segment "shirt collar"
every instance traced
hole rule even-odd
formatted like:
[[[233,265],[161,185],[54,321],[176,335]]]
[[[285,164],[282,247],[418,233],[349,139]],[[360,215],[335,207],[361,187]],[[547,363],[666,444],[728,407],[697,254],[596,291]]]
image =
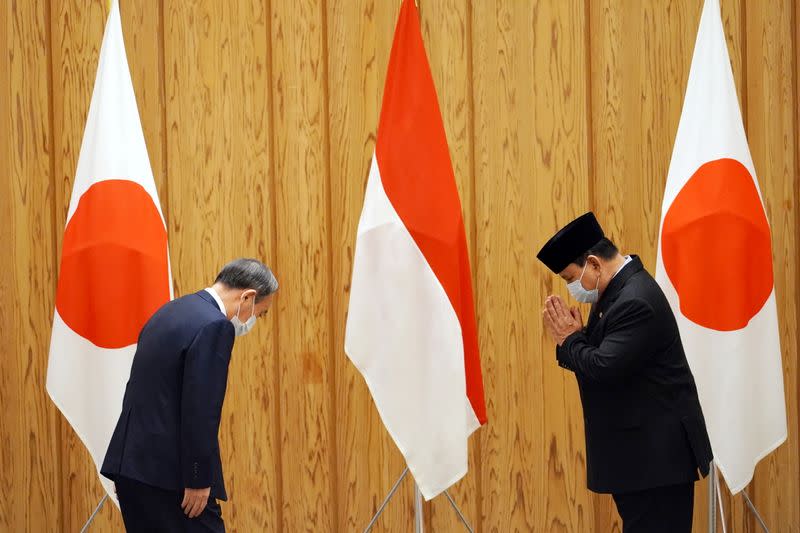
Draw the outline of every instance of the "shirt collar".
[[[618,275],[627,265],[633,261],[632,257],[629,255],[625,257],[625,261],[623,264],[612,277],[612,279]]]
[[[226,311],[223,302],[217,293],[212,287],[205,288],[205,290],[212,296],[219,307],[220,310],[223,315],[226,315]]]

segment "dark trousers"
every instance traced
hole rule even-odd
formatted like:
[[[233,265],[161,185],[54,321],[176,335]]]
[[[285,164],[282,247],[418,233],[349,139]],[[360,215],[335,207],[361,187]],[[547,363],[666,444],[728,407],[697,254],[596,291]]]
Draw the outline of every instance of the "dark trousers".
[[[225,527],[222,519],[220,505],[214,498],[210,498],[206,508],[198,517],[191,519],[186,516],[181,507],[184,494],[155,487],[126,478],[117,478],[115,483],[125,528],[128,533],[205,533],[209,532],[224,533]]]
[[[623,522],[623,533],[691,533],[692,529],[694,497],[694,483],[682,484],[656,488],[637,492],[612,495]]]

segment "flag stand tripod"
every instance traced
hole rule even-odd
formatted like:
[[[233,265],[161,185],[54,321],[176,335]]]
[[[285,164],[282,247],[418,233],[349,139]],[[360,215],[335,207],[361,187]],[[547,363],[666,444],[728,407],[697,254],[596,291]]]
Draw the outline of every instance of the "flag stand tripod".
[[[717,504],[719,505],[722,521],[723,533],[726,531],[724,509],[722,506],[719,481],[719,475],[716,466],[712,460],[710,468],[709,481],[709,529],[709,533],[717,533]],[[769,529],[757,509],[748,495],[746,490],[742,490],[742,495],[745,502],[761,528],[765,533],[769,533]]]
[[[88,529],[88,528],[102,508],[104,504],[108,498],[107,492],[101,499],[96,507],[94,511],[86,522],[81,529],[81,533],[85,533]]]
[[[391,499],[397,491],[404,478],[408,475],[409,471],[407,466],[392,487],[365,529],[363,533],[369,533],[374,525],[385,509]],[[424,533],[424,518],[422,504],[422,495],[416,482],[414,488],[414,499],[415,515],[414,519],[415,529],[415,533]],[[473,529],[466,519],[456,503],[446,490],[445,495],[464,526],[469,533],[474,533]]]

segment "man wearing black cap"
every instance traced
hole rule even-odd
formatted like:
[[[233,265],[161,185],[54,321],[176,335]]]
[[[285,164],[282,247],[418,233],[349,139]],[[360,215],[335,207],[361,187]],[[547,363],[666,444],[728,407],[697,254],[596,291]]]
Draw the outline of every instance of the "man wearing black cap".
[[[684,353],[676,321],[663,292],[636,256],[623,256],[605,235],[594,215],[587,213],[567,225],[547,242],[536,257],[564,279],[572,296],[580,302],[593,304],[586,328],[577,307],[569,308],[559,296],[548,296],[543,313],[545,327],[556,343],[558,365],[576,374],[584,412],[588,488],[595,492],[612,494],[623,523],[623,533],[691,533],[694,485],[700,474],[707,475],[712,454],[694,380]]]

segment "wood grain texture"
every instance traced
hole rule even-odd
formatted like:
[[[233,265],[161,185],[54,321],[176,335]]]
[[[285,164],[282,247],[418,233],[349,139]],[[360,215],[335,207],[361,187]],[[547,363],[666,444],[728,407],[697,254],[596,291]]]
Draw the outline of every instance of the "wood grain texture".
[[[453,169],[461,200],[463,216],[473,272],[473,288],[476,280],[475,229],[475,204],[473,163],[472,66],[472,36],[471,3],[465,0],[428,1],[422,0],[419,8],[424,41],[436,88],[448,142]],[[479,485],[481,465],[479,449],[481,429],[469,440],[469,473],[449,491],[470,523],[475,524],[480,516]],[[462,527],[458,517],[445,497],[433,500],[426,507],[427,528],[432,531],[457,531]],[[476,302],[481,296],[474,294]]]
[[[167,111],[167,166],[169,178],[170,244],[177,296],[209,286],[223,264],[236,257],[256,257],[274,266],[276,259],[273,226],[275,199],[270,181],[273,162],[271,152],[271,116],[267,89],[269,82],[268,11],[265,4],[257,0],[226,5],[211,0],[203,2],[167,2],[164,16]],[[278,407],[273,339],[280,313],[271,312],[249,336],[237,340],[230,365],[227,394],[220,431],[220,441],[230,502],[222,507],[225,521],[244,531],[280,531],[280,471]],[[284,282],[279,268],[276,276]]]
[[[208,286],[224,261],[240,256],[256,256],[272,266],[282,286],[272,311],[234,350],[220,441],[231,501],[222,507],[229,531],[360,531],[403,469],[403,461],[380,420],[363,379],[345,357],[343,345],[355,235],[375,139],[385,76],[400,0],[234,0],[120,0],[126,48],[150,157],[168,226],[176,296]],[[478,532],[620,532],[620,523],[610,497],[586,491],[582,414],[574,379],[555,365],[552,345],[544,337],[539,313],[544,295],[566,289],[535,260],[535,251],[555,229],[583,211],[594,208],[611,237],[654,269],[663,188],[680,113],[702,2],[691,0],[485,0],[419,0],[421,21],[462,204],[472,262],[489,423],[470,439],[470,473],[450,491]],[[0,182],[0,240],[10,251],[0,257],[0,298],[11,304],[0,307],[0,379],[0,479],[14,494],[0,503],[0,531],[78,531],[102,493],[88,454],[46,396],[44,382],[60,244],[107,11],[107,0],[4,3],[0,15],[0,153],[8,174]],[[800,318],[800,79],[799,1],[721,0],[723,21],[754,162],[771,223],[790,440],[759,464],[749,491],[773,531],[800,532],[800,480],[798,359]],[[373,531],[384,533],[412,529],[412,485],[407,479]],[[429,531],[462,531],[445,498],[424,505]],[[726,515],[732,531],[759,531],[740,497],[725,496]],[[121,523],[116,507],[106,506],[91,531],[120,531]],[[706,530],[706,483],[697,485],[695,532]]]
[[[793,113],[797,106],[796,77],[792,42],[797,26],[792,26],[794,2],[785,0],[771,3],[769,10],[753,9],[748,4],[747,19],[747,56],[748,90],[747,94],[748,138],[755,167],[772,229],[775,284],[778,303],[789,433],[787,442],[757,466],[752,496],[762,515],[775,530],[800,531],[800,467],[798,463],[798,400],[797,364],[798,360],[797,304],[799,271],[797,263],[798,229],[795,210],[798,184],[797,165],[798,147],[796,118]]]
[[[351,2],[327,2],[328,100],[330,123],[330,169],[332,286],[333,340],[331,355],[335,370],[337,403],[336,446],[337,450],[363,450],[363,452],[340,455],[335,490],[339,497],[336,519],[337,531],[358,531],[366,525],[403,469],[403,459],[385,430],[363,379],[344,353],[344,337],[356,231],[363,201],[366,182],[374,150],[380,103],[395,20],[400,2],[364,0]],[[407,480],[373,529],[376,533],[392,531],[398,524],[409,523],[412,484]],[[353,20],[362,20],[355,26]]]
[[[333,530],[338,496],[334,489],[336,448],[334,439],[336,407],[332,392],[335,380],[331,349],[332,343],[331,243],[327,84],[325,3],[321,1],[295,2],[291,0],[272,0],[271,24],[274,130],[272,138],[275,162],[277,233],[277,268],[284,287],[276,309],[282,327],[279,331],[281,436],[283,531],[301,531]]]
[[[481,430],[481,525],[484,532],[532,531],[544,515],[544,506],[540,497],[545,481],[535,475],[541,468],[545,443],[541,428],[541,413],[522,424],[526,406],[536,405],[540,397],[536,388],[541,382],[541,365],[532,358],[515,356],[525,353],[539,340],[531,330],[540,320],[527,316],[533,311],[527,303],[536,286],[532,277],[511,275],[534,266],[529,252],[535,245],[528,230],[535,214],[528,208],[533,197],[533,121],[530,115],[534,102],[533,94],[532,43],[533,8],[527,3],[482,2],[473,5],[472,20],[473,51],[475,184],[478,192],[475,211],[477,230],[477,253],[482,259],[477,268],[477,313],[480,318],[479,342],[490,424]],[[507,217],[517,222],[512,225],[504,224],[492,210],[501,204]]]
[[[662,197],[683,100],[702,3],[688,1],[622,2],[609,0],[590,3],[591,79],[593,191],[592,205],[610,237],[624,252],[640,255],[647,269],[654,274]],[[596,497],[595,502],[604,501],[595,520],[600,530],[622,529],[615,511],[608,512],[609,498]],[[705,527],[706,491],[702,482],[696,490],[695,522]]]
[[[473,6],[475,149],[478,284],[481,345],[491,424],[481,431],[481,481],[482,525],[485,531],[536,531],[579,530],[587,527],[591,506],[588,493],[581,487],[585,462],[582,446],[582,427],[574,379],[558,370],[551,347],[542,336],[540,309],[547,294],[565,289],[534,263],[534,253],[552,231],[582,211],[588,202],[586,89],[583,5],[576,2],[488,3]],[[496,216],[499,205],[503,205],[504,217]]]
[[[1,139],[5,175],[0,182],[4,252],[1,260],[5,279],[0,284],[0,294],[6,307],[0,316],[4,353],[0,369],[0,384],[3,415],[0,431],[2,482],[15,493],[2,507],[1,527],[8,530],[41,531],[64,526],[61,515],[60,441],[56,411],[48,399],[44,388],[55,285],[52,213],[53,200],[52,173],[53,136],[50,115],[49,34],[46,5],[4,3],[0,20],[4,27],[0,34],[6,45],[5,56],[0,63],[11,83],[2,84],[1,91],[2,126],[8,129]]]

